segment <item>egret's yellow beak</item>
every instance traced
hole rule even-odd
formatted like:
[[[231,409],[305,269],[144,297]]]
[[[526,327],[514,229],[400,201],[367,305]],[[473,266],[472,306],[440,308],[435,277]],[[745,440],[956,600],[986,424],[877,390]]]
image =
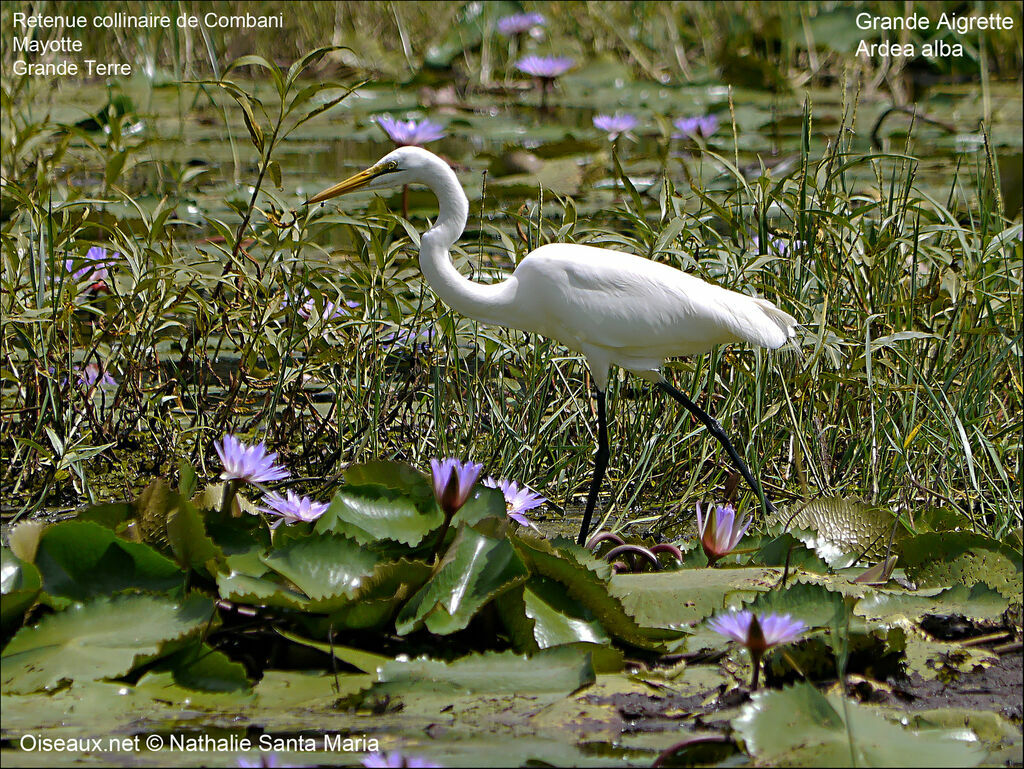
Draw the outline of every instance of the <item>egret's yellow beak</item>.
[[[349,192],[360,189],[386,170],[376,165],[362,171],[317,194],[306,201],[306,205],[316,204]]]

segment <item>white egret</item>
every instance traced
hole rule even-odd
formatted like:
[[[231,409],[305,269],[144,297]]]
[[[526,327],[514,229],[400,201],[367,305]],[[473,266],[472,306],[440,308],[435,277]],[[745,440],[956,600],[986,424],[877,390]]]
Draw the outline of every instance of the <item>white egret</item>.
[[[589,531],[597,497],[609,459],[605,395],[612,363],[653,383],[693,413],[726,450],[735,465],[769,511],[774,509],[718,423],[669,382],[659,370],[667,358],[707,353],[714,345],[743,341],[774,350],[794,335],[797,320],[768,301],[718,287],[667,265],[619,251],[563,242],[539,247],[525,257],[506,281],[481,285],[462,276],[453,264],[448,251],[463,233],[468,214],[468,200],[454,172],[442,159],[422,148],[407,145],[389,153],[372,166],[315,195],[306,204],[316,204],[354,190],[390,188],[422,183],[436,194],[440,210],[434,226],[421,235],[419,263],[426,280],[438,296],[456,311],[476,320],[550,337],[585,356],[597,387],[598,451],[579,537],[582,545]]]

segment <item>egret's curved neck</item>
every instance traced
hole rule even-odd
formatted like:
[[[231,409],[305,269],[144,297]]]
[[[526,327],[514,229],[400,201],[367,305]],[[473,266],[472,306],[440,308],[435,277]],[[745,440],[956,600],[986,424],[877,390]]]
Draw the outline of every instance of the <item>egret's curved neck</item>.
[[[450,260],[450,249],[462,234],[467,220],[469,204],[456,174],[440,159],[428,177],[420,180],[433,191],[438,200],[440,210],[434,226],[421,236],[419,260],[421,270],[433,290],[444,302],[463,315],[485,322],[512,325],[510,311],[514,312],[513,285],[508,281],[492,285],[475,283],[461,275]]]

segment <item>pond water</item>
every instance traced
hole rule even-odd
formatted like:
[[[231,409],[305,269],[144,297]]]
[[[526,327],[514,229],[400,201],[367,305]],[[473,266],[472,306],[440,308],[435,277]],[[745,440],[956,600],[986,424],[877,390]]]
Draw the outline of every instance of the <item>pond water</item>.
[[[911,168],[918,189],[942,201],[953,184],[971,190],[986,153],[980,123],[986,117],[992,148],[1011,169],[1021,158],[1021,100],[1014,84],[995,84],[984,97],[975,86],[934,86],[917,105],[917,118],[880,96],[860,97],[852,87],[776,95],[741,89],[731,91],[724,86],[673,87],[637,82],[611,64],[593,64],[560,80],[549,111],[539,109],[537,92],[526,83],[461,99],[452,88],[366,83],[345,101],[291,133],[274,156],[281,168],[281,189],[267,188],[282,204],[293,208],[314,192],[370,164],[395,146],[372,120],[381,112],[442,123],[446,136],[428,146],[457,166],[469,199],[478,204],[486,181],[485,213],[492,217],[543,194],[571,196],[580,214],[590,215],[623,205],[612,176],[611,141],[591,123],[595,114],[629,113],[638,117],[638,127],[617,142],[621,165],[639,191],[651,191],[649,214],[655,214],[662,175],[671,179],[691,208],[698,204],[687,192],[689,182],[726,198],[738,185],[724,164],[736,163],[749,183],[769,167],[773,182],[799,171],[804,97],[814,109],[808,156],[816,158],[836,143],[840,125],[845,125],[844,146],[850,153],[881,155],[875,165],[862,159],[846,169],[849,187],[878,187],[903,161],[903,152],[915,156]],[[134,135],[127,139],[136,184],[134,200],[144,208],[155,208],[161,186],[151,182],[191,170],[195,176],[187,185],[191,202],[178,216],[199,223],[203,216],[231,217],[225,201],[247,201],[249,184],[255,179],[255,156],[238,107],[211,85],[151,88],[145,80],[132,80],[123,89],[135,107],[129,115]],[[97,112],[110,98],[104,87],[88,86],[63,93],[52,118],[74,122]],[[719,117],[718,129],[706,140],[672,138],[674,119],[708,114]],[[243,88],[272,106],[277,97],[265,82],[247,82]],[[414,194],[412,212],[433,215],[430,196]],[[345,210],[358,213],[369,194],[345,202]],[[114,206],[110,213],[130,215],[130,207]],[[776,223],[786,231],[795,225],[783,220]]]

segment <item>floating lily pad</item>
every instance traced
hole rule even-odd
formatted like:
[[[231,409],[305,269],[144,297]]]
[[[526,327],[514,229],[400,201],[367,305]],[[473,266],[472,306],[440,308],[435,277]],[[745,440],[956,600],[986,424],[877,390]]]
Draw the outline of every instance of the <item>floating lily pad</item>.
[[[121,676],[130,671],[139,658],[158,655],[164,643],[190,635],[209,625],[214,612],[211,600],[196,596],[180,603],[158,596],[124,596],[115,598],[99,598],[84,604],[75,604],[63,611],[45,618],[35,626],[22,628],[3,651],[3,684],[11,692],[24,692],[54,688],[65,680],[91,680]]]
[[[794,766],[820,766],[831,767],[852,766],[976,766],[985,760],[985,751],[979,746],[973,733],[960,729],[930,729],[914,731],[890,722],[867,706],[848,701],[843,703],[838,696],[825,696],[808,684],[801,683],[779,691],[758,692],[732,723],[737,735],[744,741],[747,752],[759,763]]]
[[[508,541],[492,539],[463,524],[432,579],[414,595],[402,609],[396,621],[397,632],[404,635],[425,624],[432,633],[447,634],[465,628],[476,613],[483,605],[527,578],[529,571]]]
[[[1,594],[0,599],[0,616],[4,630],[20,625],[25,612],[34,604],[42,589],[42,581],[38,570],[33,564],[23,561],[5,547],[0,552],[2,556],[0,579]]]

